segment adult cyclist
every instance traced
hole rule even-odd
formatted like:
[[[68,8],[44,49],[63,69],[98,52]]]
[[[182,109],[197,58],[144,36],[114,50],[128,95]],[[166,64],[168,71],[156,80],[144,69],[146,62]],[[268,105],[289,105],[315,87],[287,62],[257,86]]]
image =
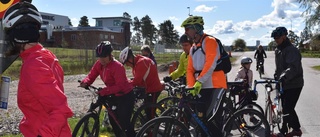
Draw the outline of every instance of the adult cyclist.
[[[134,55],[132,51],[133,50],[128,47],[124,48],[120,53],[119,61],[123,64],[132,68],[133,79],[129,82],[135,87],[144,87],[146,90],[147,96],[144,100],[144,103],[156,103],[158,98],[160,94],[163,89],[163,86],[159,79],[157,68],[157,67],[154,61],[153,62],[150,58],[140,55]],[[154,116],[151,109],[146,112],[149,119],[153,118]]]
[[[188,38],[194,42],[193,46],[191,47],[188,59],[187,76],[187,87],[192,87],[195,89],[188,91],[194,96],[200,93],[201,97],[197,99],[201,102],[204,102],[205,105],[197,106],[201,116],[202,111],[203,116],[206,121],[211,121],[212,117],[216,123],[207,123],[210,130],[217,136],[222,136],[221,132],[222,122],[222,115],[221,111],[222,105],[222,100],[225,94],[225,90],[227,87],[226,78],[223,70],[214,71],[217,65],[217,61],[220,57],[219,47],[217,42],[215,38],[211,36],[207,36],[203,31],[204,27],[203,28],[204,22],[202,16],[190,16],[182,23],[181,27],[185,27],[185,33],[188,37]]]
[[[111,102],[117,107],[114,111],[119,122],[121,126],[126,132],[126,136],[135,136],[134,132],[133,127],[130,123],[131,115],[133,112],[134,103],[135,97],[132,91],[133,87],[129,82],[123,65],[113,57],[112,53],[113,49],[109,41],[104,41],[99,44],[96,48],[96,56],[98,59],[93,66],[90,71],[88,75],[82,81],[80,85],[82,87],[86,87],[94,82],[99,75],[105,86],[97,93],[101,96],[115,95]],[[114,132],[117,137],[121,136],[121,130],[113,119],[109,119]]]
[[[262,67],[264,66],[264,58],[267,58],[267,56],[262,46],[263,45],[259,45],[257,50],[256,51],[254,55],[254,57],[256,60],[256,69],[257,71],[260,63],[261,62],[262,63]],[[264,73],[264,68],[262,68],[262,70],[263,75]]]
[[[180,38],[179,42],[182,46],[183,51],[180,56],[179,60],[179,64],[177,69],[171,73],[170,74],[169,76],[165,76],[163,79],[164,82],[168,82],[172,80],[175,80],[181,77],[185,77],[187,65],[188,65],[188,57],[190,50],[191,47],[193,43],[193,41],[188,38],[186,34],[183,34]],[[184,78],[183,80],[183,84],[187,84],[184,82],[186,82]]]

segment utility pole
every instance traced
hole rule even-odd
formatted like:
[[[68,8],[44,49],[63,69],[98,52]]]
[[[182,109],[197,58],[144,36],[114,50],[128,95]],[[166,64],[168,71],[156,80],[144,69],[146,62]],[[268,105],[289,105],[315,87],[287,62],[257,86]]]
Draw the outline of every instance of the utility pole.
[[[192,16],[190,13],[190,7],[187,7],[189,11],[188,15],[191,16]]]

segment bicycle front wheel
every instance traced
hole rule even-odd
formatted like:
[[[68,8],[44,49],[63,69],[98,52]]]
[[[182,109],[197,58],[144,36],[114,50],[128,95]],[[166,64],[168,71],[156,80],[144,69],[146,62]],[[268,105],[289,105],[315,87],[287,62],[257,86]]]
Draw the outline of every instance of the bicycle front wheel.
[[[85,116],[81,118],[75,127],[72,134],[72,137],[98,137],[99,135],[99,127],[100,129],[99,122],[99,118],[97,114],[92,112],[90,112],[85,115]]]
[[[270,136],[270,127],[268,122],[262,113],[257,110],[250,108],[246,108],[248,109],[242,109],[238,111],[229,118],[226,123],[223,129],[224,135],[224,136],[229,137],[235,136],[248,137],[257,137],[266,136],[264,137]],[[251,118],[254,117],[255,121],[247,120],[243,120],[245,119],[249,119]]]
[[[148,136],[157,137],[191,137],[190,133],[187,127],[182,123],[176,119],[169,116],[162,116],[153,119],[146,123],[137,134],[136,137],[150,137]]]

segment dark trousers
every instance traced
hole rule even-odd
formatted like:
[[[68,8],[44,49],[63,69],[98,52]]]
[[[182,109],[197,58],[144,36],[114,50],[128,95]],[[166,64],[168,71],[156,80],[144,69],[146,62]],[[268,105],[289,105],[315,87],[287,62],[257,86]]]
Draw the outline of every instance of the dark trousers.
[[[157,103],[157,100],[161,92],[161,91],[157,92],[147,94],[147,96],[144,101],[144,104],[149,103]],[[146,108],[146,113],[147,117],[149,120],[155,117],[155,109],[153,108],[148,108],[147,110]]]
[[[134,92],[131,92],[123,96],[115,97],[114,101],[114,105],[116,105],[115,114],[122,128],[126,131],[126,135],[129,137],[134,137],[135,135],[133,125],[129,123],[131,123],[131,116],[133,112],[134,103],[135,97],[133,93]],[[119,127],[118,127],[116,123],[110,115],[109,116],[110,124],[111,124],[114,131],[114,133],[116,136],[117,137],[121,137],[121,131]]]
[[[299,120],[299,119],[295,110],[295,107],[300,95],[302,88],[301,86],[301,88],[297,88],[284,90],[284,92],[281,96],[282,101],[283,113],[283,125],[284,125],[281,131],[283,133],[288,131],[288,128],[284,127],[284,126],[288,125],[289,128],[293,128],[295,130],[299,130],[301,126]]]

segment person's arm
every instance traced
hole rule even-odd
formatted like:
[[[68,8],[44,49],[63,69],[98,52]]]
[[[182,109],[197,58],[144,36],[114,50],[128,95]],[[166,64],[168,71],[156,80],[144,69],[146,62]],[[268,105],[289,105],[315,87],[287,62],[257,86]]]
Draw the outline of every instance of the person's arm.
[[[266,52],[263,50],[264,59],[265,58],[267,58]]]
[[[100,74],[99,71],[101,68],[100,62],[97,60],[86,77],[87,78],[85,78],[80,82],[82,83],[86,83],[87,85],[91,85],[96,79],[99,75]]]
[[[133,78],[134,77],[132,81],[131,81],[134,87],[135,86],[144,87],[145,85],[144,86],[145,80],[144,82],[143,78],[146,73],[148,69],[149,64],[148,62],[144,62],[144,60],[139,60],[135,65],[134,70],[134,74]]]
[[[49,67],[44,65],[39,65],[39,63],[34,65],[33,63],[34,67],[29,67],[29,72],[31,73],[26,74],[29,79],[26,83],[27,88],[42,107],[48,115],[47,120],[43,124],[39,130],[39,134],[43,136],[50,135],[59,136],[61,129],[67,125],[67,118],[72,117],[73,114],[67,103],[67,98],[63,91],[59,86],[58,80],[56,80],[54,75]]]
[[[170,74],[170,77],[174,80],[184,75],[186,72],[185,64],[183,63],[187,63],[184,61],[187,60],[185,52],[183,52],[180,56],[178,68]]]
[[[190,50],[189,54],[190,53],[188,56],[189,56],[188,59],[188,63],[186,72],[187,86],[188,87],[190,88],[194,86],[196,80],[194,76],[195,71],[193,67],[193,63],[191,55],[193,47],[191,47]]]
[[[205,49],[204,49],[206,54],[205,55],[205,61],[204,66],[200,74],[197,78],[197,81],[204,83],[208,79],[212,77],[212,72],[213,74],[215,67],[216,69],[217,61],[220,57],[220,52],[218,44],[215,39],[216,38],[210,37],[206,37],[205,45]]]
[[[285,69],[279,77],[284,77],[284,80],[287,81],[288,81],[294,78],[298,75],[301,75],[303,73],[301,61],[301,55],[298,50],[296,50],[292,49],[292,50],[287,51],[284,58],[285,60],[285,64],[287,64],[287,69]]]

